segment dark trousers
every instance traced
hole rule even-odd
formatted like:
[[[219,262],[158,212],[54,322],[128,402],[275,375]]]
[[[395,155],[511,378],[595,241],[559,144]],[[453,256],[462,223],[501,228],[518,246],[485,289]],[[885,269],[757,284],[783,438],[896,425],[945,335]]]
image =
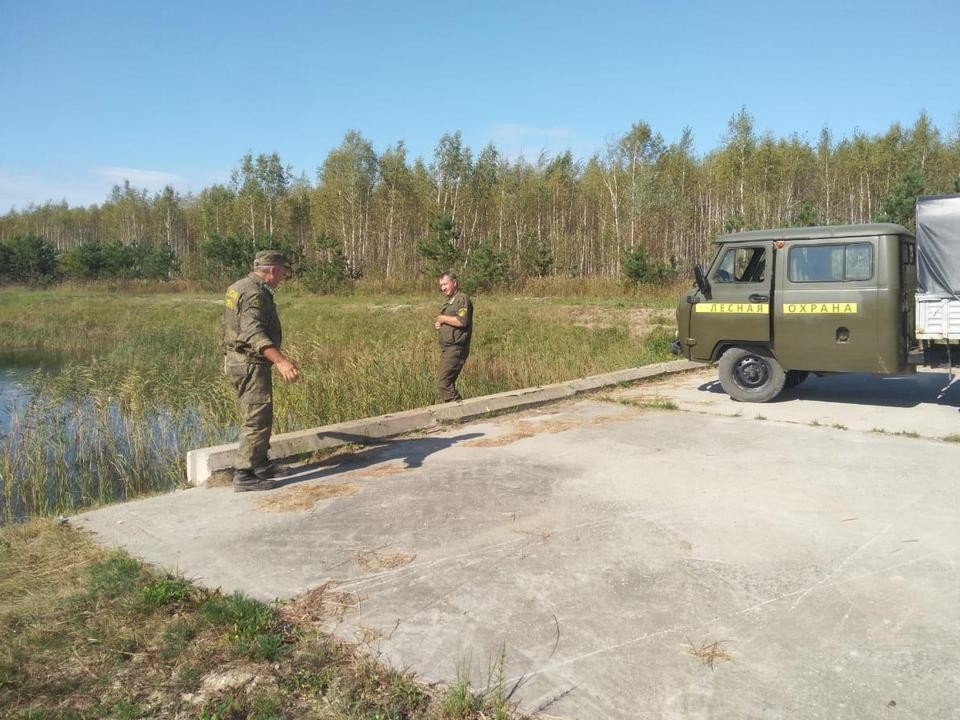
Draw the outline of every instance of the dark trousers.
[[[438,393],[442,402],[454,401],[462,399],[455,386],[456,381],[461,371],[469,353],[469,347],[454,345],[441,346],[441,355],[437,385]]]
[[[272,385],[271,365],[247,362],[246,357],[238,353],[228,352],[224,364],[225,374],[237,392],[241,418],[239,444],[235,465],[237,470],[261,468],[267,465],[273,418]]]

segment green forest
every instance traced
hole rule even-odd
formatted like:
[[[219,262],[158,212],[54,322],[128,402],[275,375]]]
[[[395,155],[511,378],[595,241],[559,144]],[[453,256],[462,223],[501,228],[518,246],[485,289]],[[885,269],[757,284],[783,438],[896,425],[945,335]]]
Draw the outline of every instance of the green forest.
[[[255,249],[278,246],[293,255],[296,272],[307,288],[322,291],[362,277],[403,283],[450,266],[491,285],[540,276],[622,278],[640,282],[666,280],[708,254],[711,242],[719,233],[751,228],[891,221],[911,225],[914,197],[960,191],[960,131],[944,133],[922,113],[910,128],[893,123],[884,134],[836,138],[827,127],[819,131],[816,143],[798,135],[782,138],[759,132],[746,107],[732,116],[720,146],[698,157],[689,128],[672,142],[641,121],[601,151],[582,161],[568,152],[531,159],[509,159],[491,144],[477,152],[464,145],[460,132],[441,136],[430,159],[410,159],[402,140],[378,154],[362,133],[351,130],[317,167],[315,177],[297,176],[277,153],[243,156],[228,182],[185,196],[168,187],[157,194],[119,184],[101,205],[70,207],[64,202],[47,202],[0,216],[0,271],[7,282],[130,278],[216,281],[248,267]]]

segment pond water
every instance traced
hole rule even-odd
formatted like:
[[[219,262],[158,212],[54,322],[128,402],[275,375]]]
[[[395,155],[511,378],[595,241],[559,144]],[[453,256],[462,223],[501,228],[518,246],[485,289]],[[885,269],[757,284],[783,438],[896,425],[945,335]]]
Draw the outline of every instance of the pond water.
[[[59,356],[32,351],[1,351],[0,356],[0,438],[10,432],[13,419],[21,414],[28,404],[31,396],[28,380],[33,373],[39,371],[55,374],[63,366],[63,359]]]
[[[196,409],[171,410],[160,401],[128,417],[114,400],[96,395],[59,400],[43,394],[33,397],[32,390],[37,372],[54,375],[66,364],[59,358],[37,353],[0,353],[0,525],[34,515],[67,513],[84,507],[171,489],[184,482],[183,460],[188,449],[225,441],[222,430],[205,426]],[[45,385],[41,376],[39,386]]]
[[[20,413],[27,403],[29,398],[29,391],[22,386],[26,373],[9,369],[0,369],[0,436],[7,434],[10,429],[12,416]]]

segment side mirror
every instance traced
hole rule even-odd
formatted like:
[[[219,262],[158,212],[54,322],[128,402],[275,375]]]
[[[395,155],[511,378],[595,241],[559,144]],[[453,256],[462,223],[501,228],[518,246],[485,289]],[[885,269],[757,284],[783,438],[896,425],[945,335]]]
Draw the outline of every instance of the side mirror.
[[[711,295],[711,286],[706,277],[703,267],[698,262],[694,267],[694,275],[697,288],[706,299],[710,299]]]

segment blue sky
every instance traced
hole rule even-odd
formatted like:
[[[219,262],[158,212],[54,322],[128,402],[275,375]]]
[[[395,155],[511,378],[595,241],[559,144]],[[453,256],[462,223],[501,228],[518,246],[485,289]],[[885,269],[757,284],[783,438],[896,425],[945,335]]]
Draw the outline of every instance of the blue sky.
[[[897,121],[910,126],[923,110],[947,136],[955,136],[960,118],[960,77],[956,68],[960,2],[931,0],[921,5],[899,2],[776,2],[628,1],[344,2],[104,2],[0,0],[0,211],[63,198],[73,206],[104,202],[113,184],[126,179],[153,192],[169,183],[184,193],[225,181],[244,153],[278,152],[283,161],[315,181],[317,168],[349,129],[359,130],[379,152],[403,139],[412,158],[430,159],[441,134],[459,130],[475,154],[490,141],[511,157],[570,151],[586,159],[642,119],[671,142],[689,125],[699,154],[721,144],[730,118],[745,105],[759,130],[781,137],[797,134],[814,142],[825,124],[840,139],[858,129],[875,135]]]

